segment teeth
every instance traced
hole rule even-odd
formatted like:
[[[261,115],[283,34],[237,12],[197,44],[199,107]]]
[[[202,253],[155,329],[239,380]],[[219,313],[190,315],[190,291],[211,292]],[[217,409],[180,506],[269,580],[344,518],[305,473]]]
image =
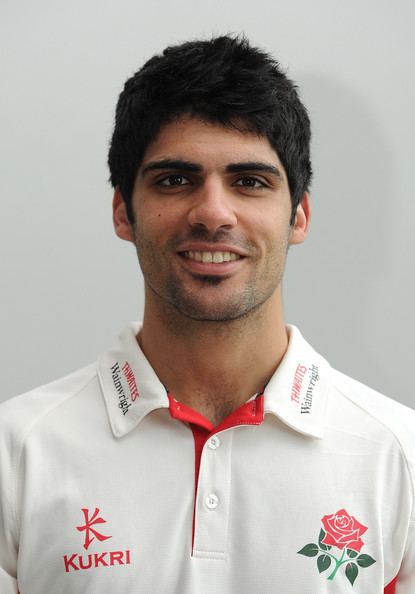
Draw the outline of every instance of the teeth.
[[[225,252],[217,251],[213,252],[203,251],[186,251],[184,253],[185,257],[199,262],[208,263],[221,263],[235,260],[241,258],[238,254],[231,252]]]

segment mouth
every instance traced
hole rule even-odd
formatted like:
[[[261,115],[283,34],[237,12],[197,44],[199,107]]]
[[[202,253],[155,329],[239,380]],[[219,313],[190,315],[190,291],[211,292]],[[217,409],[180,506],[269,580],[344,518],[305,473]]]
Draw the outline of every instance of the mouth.
[[[206,264],[221,264],[241,259],[243,257],[238,254],[234,252],[226,251],[196,251],[190,250],[179,253],[181,256],[189,260]]]
[[[201,277],[206,278],[210,277],[221,278],[227,278],[237,273],[243,266],[244,261],[248,258],[244,255],[235,251],[215,249],[213,248],[200,250],[190,249],[179,251],[178,255],[183,266],[193,277],[197,278]]]

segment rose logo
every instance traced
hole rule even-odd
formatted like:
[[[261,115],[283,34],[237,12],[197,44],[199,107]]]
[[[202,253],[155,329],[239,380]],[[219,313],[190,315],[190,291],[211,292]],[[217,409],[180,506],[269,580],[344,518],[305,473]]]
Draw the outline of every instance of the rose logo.
[[[340,567],[345,565],[345,574],[350,583],[353,585],[359,573],[359,568],[367,568],[376,562],[369,554],[359,554],[364,544],[361,536],[366,532],[368,528],[359,522],[355,517],[350,515],[345,509],[341,509],[334,514],[324,516],[321,520],[324,528],[321,529],[318,540],[318,544],[311,543],[302,548],[298,553],[307,557],[317,557],[317,566],[319,573],[326,571],[334,561],[335,567],[326,579],[330,580],[334,579]],[[342,554],[339,558],[330,552],[333,546],[341,550]]]
[[[360,537],[367,531],[367,527],[358,522],[354,517],[349,515],[346,510],[342,509],[335,514],[324,516],[321,521],[327,534],[322,542],[327,545],[332,545],[342,549],[347,548],[359,553],[364,543]]]

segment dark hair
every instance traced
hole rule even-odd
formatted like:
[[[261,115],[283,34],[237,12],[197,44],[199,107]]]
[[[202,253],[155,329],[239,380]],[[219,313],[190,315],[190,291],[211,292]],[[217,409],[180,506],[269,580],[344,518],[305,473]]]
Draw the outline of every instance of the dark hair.
[[[108,160],[111,182],[114,187],[118,185],[126,205],[129,219],[134,220],[131,204],[131,198],[136,175],[146,150],[163,125],[183,115],[190,115],[211,123],[215,123],[243,131],[256,133],[267,138],[279,157],[287,173],[292,203],[292,222],[304,191],[308,189],[312,173],[310,159],[310,122],[306,109],[299,99],[295,85],[281,69],[279,64],[269,55],[257,48],[252,47],[244,37],[221,36],[210,40],[188,42],[165,49],[162,55],[154,56],[126,82],[116,107],[115,125],[110,147]]]

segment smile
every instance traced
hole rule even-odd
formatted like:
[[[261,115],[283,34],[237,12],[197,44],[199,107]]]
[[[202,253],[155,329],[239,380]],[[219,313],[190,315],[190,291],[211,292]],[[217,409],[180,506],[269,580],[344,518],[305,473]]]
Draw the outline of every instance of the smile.
[[[206,263],[221,264],[221,263],[233,261],[241,258],[241,256],[233,252],[225,251],[190,251],[192,250],[181,253],[185,258],[199,262]]]

